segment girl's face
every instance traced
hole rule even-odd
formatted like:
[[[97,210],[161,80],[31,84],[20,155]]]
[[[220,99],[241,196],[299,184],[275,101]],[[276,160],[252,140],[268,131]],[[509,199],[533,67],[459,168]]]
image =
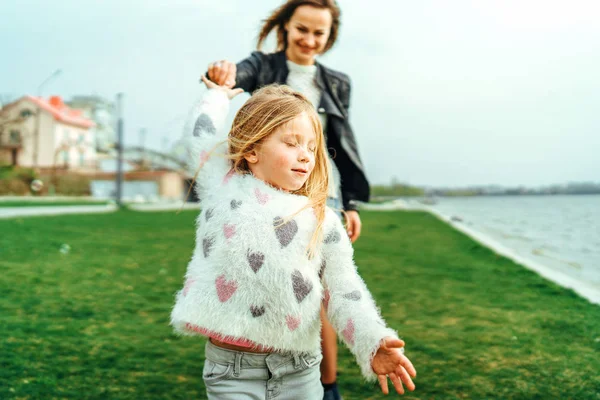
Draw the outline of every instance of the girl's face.
[[[286,55],[289,60],[298,64],[305,65],[312,65],[316,55],[322,52],[328,40],[332,22],[332,17],[331,13],[328,9],[315,7],[308,5],[303,5],[296,8],[292,16],[285,26],[287,33],[287,44]]]
[[[315,165],[316,137],[312,122],[308,115],[304,112],[296,118],[278,128],[253,150],[245,156],[250,169],[254,176],[279,189],[291,192],[298,190],[305,184],[313,170]]]

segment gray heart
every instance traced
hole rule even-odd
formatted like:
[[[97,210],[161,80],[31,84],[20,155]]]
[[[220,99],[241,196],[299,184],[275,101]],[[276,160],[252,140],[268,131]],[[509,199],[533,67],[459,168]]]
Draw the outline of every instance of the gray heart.
[[[349,300],[358,301],[360,300],[362,296],[360,291],[356,290],[352,291],[343,295],[344,298]]]
[[[205,216],[205,220],[208,221],[213,215],[214,209],[208,209],[207,211],[206,209]]]
[[[298,303],[301,303],[307,295],[311,292],[312,288],[312,283],[308,280],[304,279],[300,271],[295,270],[292,275],[292,280],[293,290]]]
[[[282,247],[286,247],[291,242],[298,231],[298,226],[295,220],[288,221],[288,222],[282,225],[283,219],[279,217],[275,217],[274,220],[275,233]]]
[[[259,306],[251,306],[250,309],[251,312],[253,317],[259,317],[263,315],[265,311],[265,307],[263,306],[257,307]]]
[[[248,250],[247,258],[248,262],[255,273],[259,272],[257,271],[263,266],[265,255],[259,252],[253,253],[249,251]]]
[[[208,238],[204,238],[202,243],[203,249],[203,253],[205,258],[209,257],[207,256],[209,255],[214,243],[214,238],[212,237]]]
[[[230,206],[232,210],[234,210],[241,206],[242,202],[240,199],[240,201],[236,200],[232,200],[230,203]]]
[[[334,230],[327,235],[324,241],[325,244],[336,243],[340,241],[341,237],[339,231],[335,230]]]
[[[215,135],[216,131],[215,127],[210,117],[207,114],[203,113],[197,118],[194,128],[193,132],[193,136],[199,137],[203,132],[208,134]]]

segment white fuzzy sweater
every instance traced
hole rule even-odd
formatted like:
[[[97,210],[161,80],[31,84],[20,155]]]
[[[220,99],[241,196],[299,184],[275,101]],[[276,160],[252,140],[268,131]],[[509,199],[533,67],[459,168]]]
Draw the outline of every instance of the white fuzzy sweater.
[[[306,197],[283,192],[250,175],[234,174],[230,168],[230,162],[223,156],[227,150],[225,131],[221,130],[229,108],[229,101],[225,93],[219,90],[209,90],[192,110],[186,138],[190,156],[190,169],[195,171],[202,162],[196,185],[203,210],[197,221],[196,246],[187,270],[184,288],[178,293],[171,317],[171,323],[177,332],[191,335],[200,334],[243,345],[267,347],[272,351],[305,353],[320,351],[320,308],[323,300],[330,321],[355,356],[366,379],[375,380],[370,363],[383,338],[387,336],[396,337],[396,332],[386,327],[370,294],[357,272],[353,259],[353,249],[339,217],[329,208],[326,213],[324,240],[317,257],[307,258],[307,247],[315,228],[316,218],[310,207],[290,220],[291,216],[308,203]]]

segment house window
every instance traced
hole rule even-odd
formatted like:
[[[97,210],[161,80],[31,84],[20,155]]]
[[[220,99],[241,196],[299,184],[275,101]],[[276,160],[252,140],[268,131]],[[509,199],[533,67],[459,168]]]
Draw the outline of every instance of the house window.
[[[68,152],[65,150],[63,150],[62,153],[62,159],[64,164],[67,164],[68,162]]]
[[[80,145],[84,144],[84,135],[82,132],[80,135],[79,133],[77,144]]]
[[[79,164],[80,166],[84,166],[85,162],[85,156],[84,152],[80,152],[79,155]]]
[[[18,144],[21,142],[21,138],[20,131],[16,130],[11,130],[9,136],[9,144]]]

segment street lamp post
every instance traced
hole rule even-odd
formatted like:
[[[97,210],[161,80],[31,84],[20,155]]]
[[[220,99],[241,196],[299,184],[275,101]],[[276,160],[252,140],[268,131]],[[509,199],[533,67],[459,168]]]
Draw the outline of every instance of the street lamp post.
[[[123,93],[119,93],[117,96],[117,114],[118,118],[117,125],[117,150],[118,154],[117,161],[116,186],[116,202],[119,207],[123,206],[122,205],[122,192],[123,172],[123,168],[122,164],[123,160],[123,99]]]

